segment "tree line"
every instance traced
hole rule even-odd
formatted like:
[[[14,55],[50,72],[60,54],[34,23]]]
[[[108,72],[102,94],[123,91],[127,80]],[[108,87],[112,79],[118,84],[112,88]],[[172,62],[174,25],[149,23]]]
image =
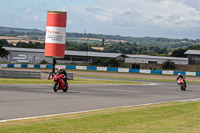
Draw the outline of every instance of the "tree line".
[[[65,45],[66,45],[66,50],[77,51],[87,51],[100,52],[115,53],[134,54],[140,54],[147,55],[160,56],[158,55],[165,56],[169,56],[168,54],[169,52],[173,53],[170,55],[173,57],[186,57],[186,55],[184,55],[185,52],[190,49],[196,50],[200,50],[200,45],[194,45],[184,48],[174,49],[170,49],[166,47],[152,46],[143,46],[139,45],[135,42],[136,43],[127,43],[129,42],[123,43],[122,42],[116,43],[103,45],[103,44],[82,43],[76,43],[68,41],[67,41]],[[38,42],[33,42],[29,41],[28,43],[24,42],[21,41],[17,42],[15,46],[11,43],[4,39],[1,39],[1,46],[4,47],[12,47],[31,48],[44,49],[46,44]],[[104,47],[103,51],[98,50],[91,48],[94,47],[102,47],[102,46]]]
[[[199,45],[200,43],[200,39],[195,39],[197,40],[185,38],[181,39],[176,39],[160,37],[133,37],[129,36],[111,35],[98,34],[90,33],[75,33],[67,32],[66,35],[67,38],[71,38],[69,37],[76,38],[84,37],[87,38],[94,38],[107,40],[123,40],[128,42],[132,44],[135,43],[139,46],[141,47],[146,46],[146,47],[157,46],[161,48],[175,49],[180,48],[186,48],[193,45]],[[27,35],[31,38],[37,39],[40,38],[44,38],[45,36],[45,31],[34,29],[30,29],[14,28],[4,27],[0,27],[0,35],[3,36],[7,36],[5,35],[12,36],[18,36]],[[70,40],[70,42],[73,42],[78,43],[75,39],[74,40]],[[109,43],[114,43],[115,45],[115,42],[111,42]]]

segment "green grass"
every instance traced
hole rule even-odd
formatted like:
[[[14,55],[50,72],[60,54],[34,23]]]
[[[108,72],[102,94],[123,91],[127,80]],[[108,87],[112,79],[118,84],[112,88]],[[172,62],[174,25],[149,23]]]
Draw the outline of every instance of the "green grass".
[[[149,83],[140,82],[136,82],[122,81],[106,80],[90,79],[86,79],[76,78],[73,80],[68,80],[68,83],[71,84],[147,84]],[[53,84],[53,80],[36,79],[16,79],[0,78],[0,84]]]
[[[81,113],[64,115],[52,117],[33,119],[27,120],[13,121],[2,123],[0,123],[0,132],[3,133],[39,133],[102,133],[103,132],[110,133],[164,133],[168,132],[173,133],[200,133],[200,101],[196,102],[173,102],[167,103],[142,106],[131,107],[114,109],[110,109],[98,111],[94,111],[85,113]]]
[[[124,77],[120,77],[106,76],[92,75],[83,75],[75,74],[75,76],[84,77],[92,77],[96,78],[94,77],[99,78],[97,77],[102,78],[109,78],[113,79],[111,78],[116,79],[125,79],[140,80],[153,81],[157,81],[172,82],[176,82],[176,78],[175,76],[174,80],[166,79],[156,79],[142,78],[136,78]],[[200,83],[200,81],[187,81],[186,79],[187,83]]]

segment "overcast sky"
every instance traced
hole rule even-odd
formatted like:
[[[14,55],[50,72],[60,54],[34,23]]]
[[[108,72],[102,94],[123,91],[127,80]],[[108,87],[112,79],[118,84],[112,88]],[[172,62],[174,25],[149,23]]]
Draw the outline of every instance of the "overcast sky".
[[[153,37],[178,38],[200,39],[200,0],[1,0],[0,5],[0,26],[20,28],[24,28],[45,30],[46,26],[46,17],[47,11],[54,11],[52,10],[61,11],[66,11],[68,15],[67,22],[67,32],[74,32],[83,33],[85,29],[87,33],[105,34],[138,37],[150,36]]]

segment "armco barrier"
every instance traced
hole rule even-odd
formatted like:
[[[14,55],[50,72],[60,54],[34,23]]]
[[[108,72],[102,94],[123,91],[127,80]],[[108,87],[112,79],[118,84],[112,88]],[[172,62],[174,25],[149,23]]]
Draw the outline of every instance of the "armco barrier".
[[[5,70],[1,69],[3,70],[0,69],[0,78],[15,78],[20,79],[18,78],[25,79],[48,79],[50,75],[50,72],[43,72],[45,71],[38,72],[18,70]],[[73,80],[73,73],[67,73],[67,74],[69,78],[69,80]]]
[[[138,73],[139,73],[140,70],[138,69],[129,69],[129,72]]]
[[[161,74],[174,75],[178,75],[176,74],[181,73],[182,75],[195,76],[200,76],[200,72],[189,72],[179,71],[157,70],[150,70],[136,69],[120,68],[104,67],[88,66],[76,66],[62,65],[65,69],[71,69],[86,70],[90,70],[105,71],[118,72],[122,72],[139,73],[156,74]],[[0,68],[52,68],[52,65],[45,65],[33,64],[35,65],[31,64],[0,64]],[[58,68],[60,65],[57,65],[54,67]]]
[[[107,71],[118,72],[118,68],[112,68],[108,67],[107,70]]]
[[[31,79],[29,78],[34,79],[40,79],[41,77],[40,78],[41,73],[39,72],[33,72],[27,71],[23,71],[19,70],[21,71],[11,70],[0,70],[0,78],[21,78],[25,79],[26,78]]]
[[[186,72],[178,71],[174,71],[174,75],[178,75],[178,73],[181,73],[181,75],[186,75]]]
[[[89,66],[87,66],[87,70],[97,70],[97,67]]]
[[[162,70],[151,70],[151,73],[154,74],[162,74]]]

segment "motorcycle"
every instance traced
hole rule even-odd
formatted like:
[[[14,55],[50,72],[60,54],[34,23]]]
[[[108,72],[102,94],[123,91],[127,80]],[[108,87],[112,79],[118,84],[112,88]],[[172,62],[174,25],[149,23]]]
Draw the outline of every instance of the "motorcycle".
[[[53,89],[55,93],[56,92],[59,90],[63,90],[63,92],[67,92],[68,88],[68,84],[66,80],[66,87],[65,85],[65,81],[63,79],[64,77],[65,79],[64,74],[57,73],[53,75],[54,83]],[[68,75],[67,78],[66,76],[67,80],[69,79]]]
[[[182,91],[185,91],[186,90],[186,86],[183,78],[179,78],[177,81],[177,83],[180,87]]]

